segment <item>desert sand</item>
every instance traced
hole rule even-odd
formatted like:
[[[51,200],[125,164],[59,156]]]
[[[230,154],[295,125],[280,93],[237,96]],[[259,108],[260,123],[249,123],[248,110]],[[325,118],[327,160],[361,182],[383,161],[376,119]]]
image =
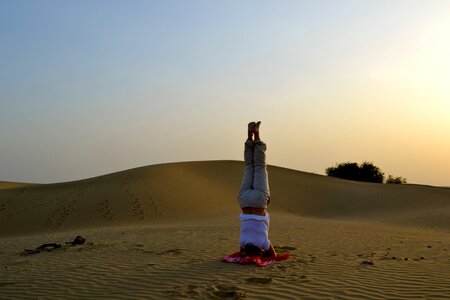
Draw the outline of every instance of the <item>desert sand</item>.
[[[239,247],[239,209],[236,199],[243,171],[243,161],[205,161],[154,165],[133,169],[79,181],[51,184],[33,184],[0,182],[0,299],[47,298],[181,299],[185,298],[282,299],[450,299],[450,188],[416,185],[390,185],[348,181],[269,165],[269,175],[272,201],[269,207],[271,218],[270,239],[279,252],[289,252],[291,258],[264,268],[220,262],[223,256],[237,251]],[[32,249],[44,243],[61,243],[63,248],[27,255],[23,249]],[[85,237],[87,242],[80,246],[66,246],[63,242],[72,240],[78,235]]]

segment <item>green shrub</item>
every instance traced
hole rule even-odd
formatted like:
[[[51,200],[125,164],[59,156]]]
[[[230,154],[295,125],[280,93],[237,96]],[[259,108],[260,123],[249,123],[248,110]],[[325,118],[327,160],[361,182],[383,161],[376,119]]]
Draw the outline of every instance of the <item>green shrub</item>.
[[[325,173],[329,176],[350,180],[359,181],[379,183],[383,183],[384,179],[384,173],[376,166],[371,162],[364,162],[361,164],[354,162],[346,162],[344,163],[336,164],[336,166],[327,168]],[[403,184],[407,184],[406,178],[400,177],[394,177],[391,175],[389,175],[385,183]]]
[[[349,162],[337,164],[335,167],[330,167],[326,169],[326,174],[329,176],[336,177],[349,180],[361,181],[379,183],[383,183],[384,177],[384,173],[377,167],[371,162],[364,162],[360,165],[357,164],[359,163]]]
[[[407,183],[407,179],[399,176],[400,177],[394,177],[391,175],[389,175],[386,181],[386,183],[397,184],[405,184]]]

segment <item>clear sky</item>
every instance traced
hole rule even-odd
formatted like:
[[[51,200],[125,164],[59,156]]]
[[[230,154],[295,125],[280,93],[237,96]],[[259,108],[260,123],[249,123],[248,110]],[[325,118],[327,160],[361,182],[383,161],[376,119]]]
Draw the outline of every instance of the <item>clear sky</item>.
[[[450,1],[427,0],[321,1],[18,1],[0,1],[0,180],[48,183],[80,179],[152,164],[181,161],[234,159],[241,160],[247,122],[260,119],[262,136],[268,144],[268,164],[322,174],[327,167],[346,161],[371,161],[387,174],[406,177],[410,183],[450,186]]]

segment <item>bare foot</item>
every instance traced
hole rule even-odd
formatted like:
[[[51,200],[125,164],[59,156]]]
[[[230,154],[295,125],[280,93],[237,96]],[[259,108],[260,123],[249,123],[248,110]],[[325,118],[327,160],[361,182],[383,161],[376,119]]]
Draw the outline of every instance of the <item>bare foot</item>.
[[[253,140],[253,131],[254,133],[255,122],[250,122],[248,125],[248,138],[249,140]]]
[[[259,126],[260,128],[261,121],[259,121],[255,123],[253,127],[254,140],[257,141],[261,140],[260,139],[259,134]]]

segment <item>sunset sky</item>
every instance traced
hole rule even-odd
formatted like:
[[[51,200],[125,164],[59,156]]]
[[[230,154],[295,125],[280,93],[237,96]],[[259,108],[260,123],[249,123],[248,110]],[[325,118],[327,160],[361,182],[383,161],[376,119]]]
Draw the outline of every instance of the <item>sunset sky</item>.
[[[243,159],[243,146],[248,121],[262,120],[261,133],[268,146],[268,164],[321,174],[329,167],[344,161],[371,161],[387,174],[406,177],[409,183],[450,186],[450,1],[379,0],[371,1],[70,1],[12,1],[0,0],[0,181],[17,181],[47,183],[81,179],[152,164],[181,161]]]

